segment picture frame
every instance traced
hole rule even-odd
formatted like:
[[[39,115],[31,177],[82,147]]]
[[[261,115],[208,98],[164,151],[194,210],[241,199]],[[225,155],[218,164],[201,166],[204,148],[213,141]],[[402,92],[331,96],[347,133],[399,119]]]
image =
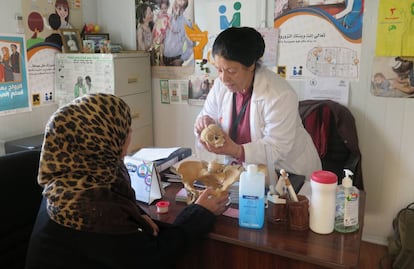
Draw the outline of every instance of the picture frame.
[[[83,43],[81,38],[80,35],[80,31],[77,29],[60,29],[60,32],[62,40],[64,51],[66,53],[77,53],[82,52]]]
[[[95,45],[94,44],[95,52],[97,53],[101,52],[100,49],[101,45],[108,42],[110,40],[109,35],[109,33],[85,33],[84,36],[84,40],[93,40]]]
[[[83,52],[86,53],[95,53],[95,42],[92,40],[83,40]]]

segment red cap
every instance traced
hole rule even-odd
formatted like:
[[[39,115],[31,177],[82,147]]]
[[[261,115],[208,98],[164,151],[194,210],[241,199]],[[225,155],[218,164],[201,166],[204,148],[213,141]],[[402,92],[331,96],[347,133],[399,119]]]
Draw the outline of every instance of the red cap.
[[[311,178],[314,182],[317,182],[323,184],[330,184],[337,183],[337,175],[332,172],[323,170],[319,170],[321,171],[316,171],[312,173]]]

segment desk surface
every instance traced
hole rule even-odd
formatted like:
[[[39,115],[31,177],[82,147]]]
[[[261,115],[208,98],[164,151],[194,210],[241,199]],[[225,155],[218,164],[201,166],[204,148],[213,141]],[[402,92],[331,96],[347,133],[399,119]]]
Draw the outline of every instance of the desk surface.
[[[358,232],[347,234],[343,234],[335,232],[327,235],[320,235],[315,233],[310,230],[304,231],[292,231],[287,227],[265,221],[263,229],[257,230],[238,227],[238,219],[222,216],[218,217],[213,230],[209,235],[209,244],[218,244],[226,246],[232,249],[237,248],[244,250],[239,253],[260,253],[261,260],[263,255],[267,257],[277,257],[301,263],[301,265],[294,263],[295,268],[358,268],[359,255],[363,224],[363,219],[365,204],[365,193],[361,191],[360,204],[360,228]],[[171,186],[167,187],[164,199],[170,201],[170,206],[168,214],[157,214],[155,205],[147,206],[143,205],[143,208],[150,214],[152,218],[165,222],[172,223],[178,213],[186,204],[182,202],[175,202],[175,193],[182,187],[182,183],[173,183]],[[241,268],[239,267],[228,266],[224,267],[220,266],[220,268]],[[272,264],[274,269],[275,261],[265,263]],[[228,259],[228,254],[222,259]],[[242,268],[249,268],[244,265]]]

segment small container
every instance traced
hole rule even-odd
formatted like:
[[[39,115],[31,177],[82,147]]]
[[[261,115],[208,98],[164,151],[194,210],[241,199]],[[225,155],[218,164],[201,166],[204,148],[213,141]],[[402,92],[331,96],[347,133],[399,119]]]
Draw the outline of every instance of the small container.
[[[156,203],[157,211],[157,213],[162,214],[168,213],[169,207],[169,202],[167,201],[160,201]]]
[[[302,195],[297,195],[298,201],[289,200],[287,201],[288,215],[289,229],[299,231],[309,230],[309,201],[307,197]]]
[[[284,225],[287,224],[288,218],[288,214],[287,216],[288,211],[286,201],[285,199],[278,199],[283,201],[281,201],[276,202],[276,203],[269,199],[268,200],[268,206],[266,216],[268,221],[276,224],[280,224]]]
[[[247,171],[241,173],[240,177],[239,188],[239,226],[248,228],[259,229],[263,228],[264,221],[265,205],[264,207],[265,201],[264,195],[265,193],[265,175],[258,171],[257,165],[253,164],[249,164],[247,167]]]
[[[309,226],[312,231],[319,234],[328,234],[334,231],[335,214],[336,194],[337,182],[338,180],[336,174],[329,171],[321,170],[312,173],[310,183],[312,192],[311,197],[309,211]]]

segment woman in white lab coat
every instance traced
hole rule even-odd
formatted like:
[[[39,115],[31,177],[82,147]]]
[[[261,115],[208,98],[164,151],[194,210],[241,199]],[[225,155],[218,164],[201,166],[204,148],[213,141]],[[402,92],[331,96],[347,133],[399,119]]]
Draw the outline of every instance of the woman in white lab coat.
[[[228,163],[234,162],[243,163],[267,163],[266,154],[266,147],[270,148],[270,157],[274,161],[276,169],[284,169],[289,172],[309,177],[313,171],[321,169],[321,162],[311,137],[304,128],[298,112],[298,98],[296,93],[286,81],[275,73],[260,65],[260,60],[264,53],[265,45],[261,34],[254,29],[249,27],[229,28],[219,34],[214,43],[212,53],[219,76],[208,95],[203,108],[196,120],[195,131],[198,136],[208,124],[217,123],[225,132],[225,144],[221,147],[216,147],[200,142],[209,152],[225,155]]]

